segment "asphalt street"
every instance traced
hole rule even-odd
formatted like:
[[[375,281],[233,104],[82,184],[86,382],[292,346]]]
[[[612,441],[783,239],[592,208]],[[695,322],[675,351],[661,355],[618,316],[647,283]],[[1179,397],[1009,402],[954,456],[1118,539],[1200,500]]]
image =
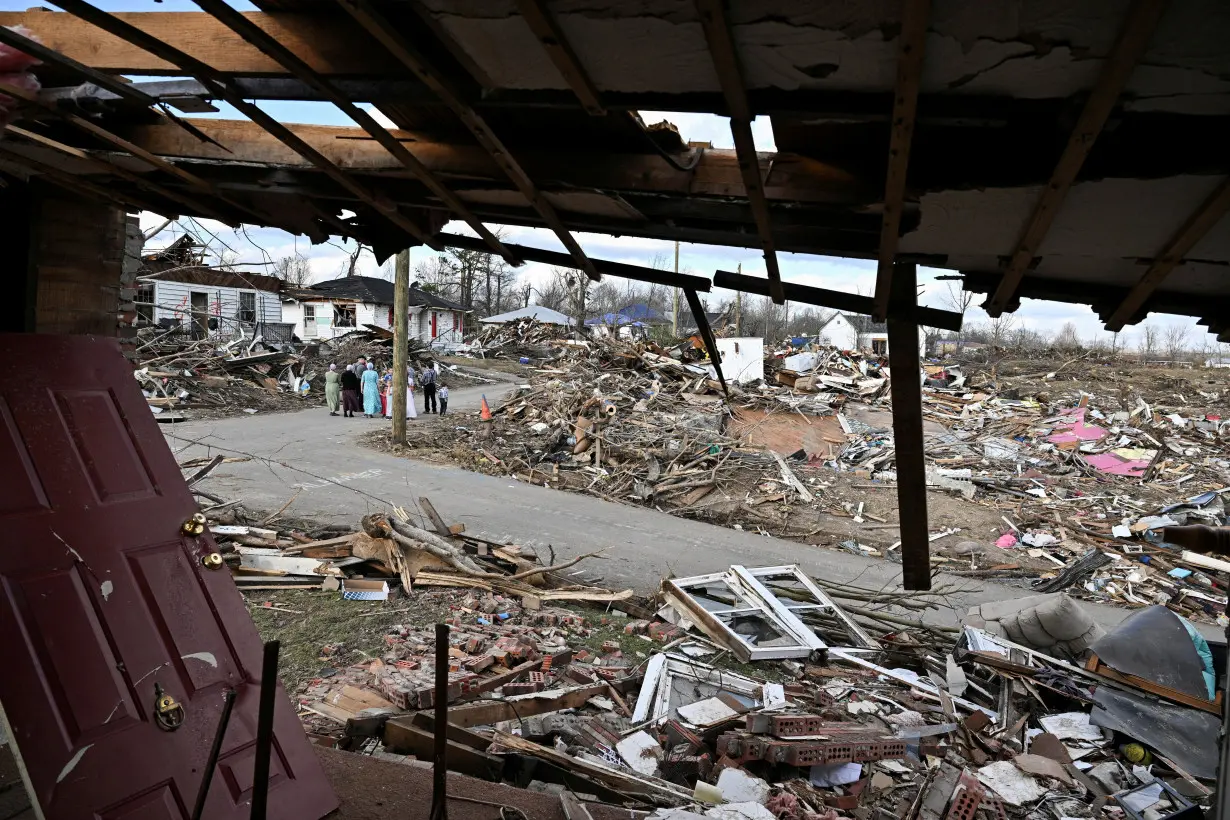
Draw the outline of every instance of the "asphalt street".
[[[169,444],[179,459],[216,454],[253,456],[249,462],[222,464],[197,486],[224,499],[241,499],[249,510],[275,511],[295,497],[286,513],[327,523],[355,523],[367,512],[387,510],[391,503],[411,507],[421,495],[429,498],[447,521],[464,523],[470,534],[537,547],[552,546],[558,559],[606,548],[605,558],[584,562],[587,569],[602,576],[606,586],[650,591],[669,573],[682,576],[721,571],[733,564],[756,566],[798,564],[812,576],[877,588],[900,583],[900,566],[893,563],[669,516],[648,508],[636,507],[374,451],[357,442],[363,431],[385,428],[389,421],[333,417],[322,407],[297,412],[163,426]],[[970,579],[947,578],[963,588],[950,598],[953,610],[930,613],[929,619],[952,623],[973,604],[1027,596],[1030,590]],[[476,409],[484,389],[493,404],[505,388],[494,386],[451,390],[450,412]],[[1096,620],[1109,627],[1126,616],[1127,610],[1089,604]],[[455,415],[457,425],[474,425],[473,416]]]

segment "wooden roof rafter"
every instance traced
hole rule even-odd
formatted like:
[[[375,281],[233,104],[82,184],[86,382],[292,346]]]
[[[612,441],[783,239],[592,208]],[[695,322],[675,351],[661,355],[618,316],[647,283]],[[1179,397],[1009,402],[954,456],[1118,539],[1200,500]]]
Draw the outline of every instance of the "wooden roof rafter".
[[[602,116],[607,113],[598,90],[587,73],[563,32],[545,5],[545,0],[518,0],[517,5],[522,17],[541,44],[548,57],[559,71],[586,111],[593,116]]]
[[[41,102],[35,93],[0,81],[0,91],[19,100],[23,103],[67,123],[77,129],[94,137],[120,151],[127,153],[180,180],[201,193],[219,200],[237,212],[259,221],[272,221],[269,216],[233,200],[204,179],[162,158],[86,119],[67,112],[62,112]],[[166,188],[151,180],[147,180],[116,165],[30,131],[24,131],[27,140],[45,141],[45,145],[63,153],[78,154],[108,168],[111,172],[130,180],[141,187],[184,205],[196,208],[209,217],[233,226],[242,222],[233,214],[228,214],[211,204]]]
[[[417,244],[425,244],[437,251],[441,246],[425,230],[401,213],[395,205],[367,188],[297,136],[283,124],[234,91],[224,76],[205,63],[160,41],[138,28],[82,0],[57,0],[56,4],[71,14],[172,64],[193,76],[219,97],[225,100],[269,133],[326,174],[346,190],[377,212],[397,229],[415,240]]]
[[[1230,210],[1230,178],[1226,178],[1184,222],[1151,263],[1149,267],[1106,321],[1106,329],[1111,332],[1119,332],[1127,323],[1140,320],[1136,316],[1146,304],[1153,293],[1194,247]]]
[[[485,241],[491,250],[500,255],[510,264],[519,265],[520,261],[483,223],[455,193],[445,185],[392,134],[366,111],[355,104],[306,63],[262,29],[222,0],[193,0],[205,11],[283,66],[292,74],[309,85],[353,120],[383,147]]]
[[[903,0],[901,30],[898,37],[897,68],[881,230],[872,314],[876,322],[885,322],[889,306],[907,181],[908,166],[917,110],[931,0]]]
[[[727,105],[732,135],[749,204],[754,216],[766,266],[771,297],[776,304],[782,304],[785,300],[768,203],[751,126],[754,115],[751,109],[725,7],[725,0],[696,0],[696,6],[710,54]]]
[[[122,193],[97,185],[75,174],[69,173],[47,163],[28,157],[13,149],[11,141],[0,140],[0,158],[34,171],[51,183],[73,194],[78,194],[82,191],[86,191],[98,199],[112,202],[122,207],[137,206],[144,210],[166,217],[178,216],[177,212],[157,203],[126,193]]]
[[[1057,164],[1010,256],[1000,284],[983,306],[992,318],[1000,317],[1013,302],[1026,271],[1033,263],[1052,224],[1138,62],[1144,54],[1169,0],[1135,0],[1128,13],[1113,49],[1104,61],[1101,71]]]
[[[432,91],[456,115],[568,250],[577,265],[592,281],[599,281],[601,276],[548,200],[480,114],[466,102],[450,80],[432,64],[430,60],[367,0],[338,0],[339,4],[370,34]]]

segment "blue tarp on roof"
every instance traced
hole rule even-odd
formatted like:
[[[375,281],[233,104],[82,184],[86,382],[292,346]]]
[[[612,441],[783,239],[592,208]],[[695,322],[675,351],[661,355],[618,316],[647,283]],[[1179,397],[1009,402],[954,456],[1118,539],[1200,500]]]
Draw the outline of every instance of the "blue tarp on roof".
[[[639,321],[654,320],[664,320],[664,316],[658,311],[643,303],[638,303],[629,305],[620,309],[618,313],[629,318],[631,320]]]
[[[607,313],[600,316],[586,320],[585,324],[589,326],[606,325],[619,326],[631,324],[639,324],[628,316],[622,313]]]

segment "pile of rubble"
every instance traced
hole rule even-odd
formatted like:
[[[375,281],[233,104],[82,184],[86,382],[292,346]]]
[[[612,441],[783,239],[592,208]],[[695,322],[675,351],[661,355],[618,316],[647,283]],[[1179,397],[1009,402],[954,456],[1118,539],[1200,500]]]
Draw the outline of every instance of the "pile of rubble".
[[[654,345],[606,338],[583,341],[556,339],[529,381],[494,409],[492,421],[422,431],[415,448],[433,447],[473,469],[779,536],[805,538],[848,521],[837,545],[859,554],[896,558],[895,457],[889,390],[890,371],[881,359],[818,346],[766,360],[767,382],[729,387],[728,400],[709,363],[683,360]],[[1200,621],[1223,617],[1227,601],[1222,583],[1160,538],[1160,527],[1177,523],[1223,524],[1230,462],[1230,423],[1215,410],[1226,389],[1146,402],[1138,391],[1097,398],[1045,373],[1007,379],[983,372],[968,377],[958,364],[922,365],[928,486],[979,508],[979,532],[959,520],[932,533],[936,562],[957,573],[1027,579],[1046,589],[1135,606],[1165,603]],[[881,490],[887,506],[876,509],[861,499],[868,490]],[[1036,376],[1048,387],[1029,395],[1017,384]]]
[[[138,338],[134,374],[159,422],[169,423],[196,418],[212,418],[252,413],[287,411],[324,403],[324,375],[330,363],[342,366],[364,358],[376,364],[382,373],[392,365],[392,332],[373,325],[330,340],[309,342],[272,342],[261,339],[243,338],[229,340],[214,338],[194,340],[179,330],[142,329]],[[411,340],[408,353],[411,366],[417,369],[437,358],[421,340]],[[455,379],[488,384],[488,379],[452,366],[448,370]]]
[[[500,357],[521,360],[549,360],[559,355],[558,348],[554,347],[553,343],[574,338],[576,334],[570,329],[561,325],[539,322],[531,316],[487,326],[464,346],[458,350],[459,354],[484,358]]]
[[[1163,607],[1144,609],[1107,634],[1063,594],[972,609],[961,626],[885,627],[886,610],[856,615],[836,600],[866,600],[867,593],[810,578],[795,567],[731,567],[725,573],[667,580],[654,600],[620,599],[604,610],[564,608],[483,588],[446,594],[417,588],[410,595],[449,614],[435,629],[394,625],[385,637],[385,654],[310,680],[297,695],[302,718],[316,741],[387,760],[414,763],[433,760],[436,733],[447,733],[446,767],[456,773],[560,795],[566,808],[575,800],[651,811],[655,817],[687,820],[686,815],[723,820],[901,817],[966,820],[982,809],[994,817],[1094,817],[1114,807],[1157,818],[1212,802],[1218,750],[1224,657],[1216,662],[1199,633]],[[877,591],[900,604],[915,600],[901,589]],[[447,727],[436,723],[436,699],[447,702]]]

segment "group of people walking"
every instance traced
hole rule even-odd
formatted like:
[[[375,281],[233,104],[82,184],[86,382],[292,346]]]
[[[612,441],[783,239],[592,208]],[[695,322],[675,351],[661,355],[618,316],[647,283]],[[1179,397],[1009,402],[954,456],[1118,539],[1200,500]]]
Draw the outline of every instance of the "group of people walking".
[[[391,370],[385,372],[383,378],[378,375],[375,365],[361,356],[357,363],[345,365],[344,370],[338,372],[337,365],[331,363],[326,374],[325,395],[330,415],[337,416],[340,410],[344,417],[353,417],[360,412],[367,418],[385,417],[392,418],[392,404],[393,374]],[[440,380],[435,364],[430,363],[417,374],[413,367],[407,366],[407,418],[417,418],[414,391],[421,386],[425,405],[424,412],[444,414],[447,410],[448,388]]]

